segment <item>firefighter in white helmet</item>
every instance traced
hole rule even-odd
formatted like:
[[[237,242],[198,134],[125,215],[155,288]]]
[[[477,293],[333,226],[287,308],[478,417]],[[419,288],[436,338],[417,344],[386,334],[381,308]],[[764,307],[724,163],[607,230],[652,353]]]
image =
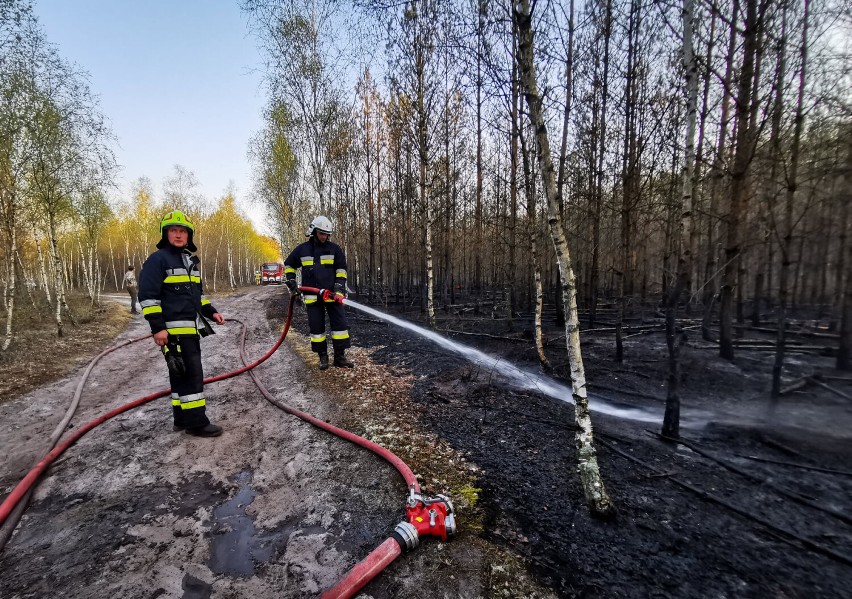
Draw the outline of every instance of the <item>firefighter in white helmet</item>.
[[[314,218],[308,226],[305,234],[308,240],[295,248],[285,260],[285,273],[286,283],[292,294],[297,292],[296,271],[301,269],[302,286],[332,290],[337,296],[345,296],[347,272],[346,259],[343,250],[336,244],[330,241],[330,237],[333,232],[333,225],[327,217],[321,215]],[[319,368],[324,371],[329,366],[325,317],[327,311],[331,330],[331,340],[334,353],[334,367],[353,368],[355,364],[345,356],[345,350],[351,346],[344,306],[332,299],[324,300],[315,294],[305,293],[303,297],[307,311],[312,350],[319,355]]]

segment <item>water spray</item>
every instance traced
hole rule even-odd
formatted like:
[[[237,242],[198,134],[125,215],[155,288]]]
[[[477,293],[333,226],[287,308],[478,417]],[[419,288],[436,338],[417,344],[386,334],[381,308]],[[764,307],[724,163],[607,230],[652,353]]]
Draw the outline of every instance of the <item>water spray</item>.
[[[517,389],[537,391],[545,395],[574,405],[573,392],[571,388],[549,377],[523,369],[501,358],[489,355],[479,350],[454,341],[422,327],[349,299],[339,298],[340,302],[382,320],[413,332],[443,348],[458,354],[474,364],[501,377]],[[662,422],[663,410],[658,410],[620,406],[596,396],[589,396],[589,406],[592,411],[639,422],[654,423]]]

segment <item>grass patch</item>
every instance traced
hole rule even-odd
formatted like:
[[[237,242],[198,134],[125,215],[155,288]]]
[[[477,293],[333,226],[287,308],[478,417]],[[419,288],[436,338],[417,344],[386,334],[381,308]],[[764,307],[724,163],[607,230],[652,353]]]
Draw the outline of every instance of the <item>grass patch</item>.
[[[79,366],[87,363],[100,352],[112,345],[117,335],[125,329],[131,317],[127,307],[110,301],[104,301],[98,306],[93,306],[91,299],[80,294],[70,293],[67,300],[78,325],[73,324],[67,315],[63,315],[63,336],[58,338],[53,309],[46,306],[36,306],[18,299],[16,303],[13,324],[14,339],[9,348],[0,354],[0,403],[16,398],[38,387],[62,378]],[[5,311],[2,315],[2,330],[5,334],[6,317]]]

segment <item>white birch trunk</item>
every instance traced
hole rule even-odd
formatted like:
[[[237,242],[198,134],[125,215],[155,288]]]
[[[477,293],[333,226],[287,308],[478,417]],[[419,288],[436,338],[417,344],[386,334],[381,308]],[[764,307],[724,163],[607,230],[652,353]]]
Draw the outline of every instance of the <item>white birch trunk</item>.
[[[233,251],[229,235],[226,240],[227,260],[227,266],[229,278],[229,284],[232,289],[236,287],[236,283],[235,278],[233,260]]]
[[[114,285],[117,290],[118,288],[117,273],[116,269],[113,245],[111,237],[109,239],[110,261],[111,269],[113,274],[114,280]],[[104,283],[106,279],[106,275],[104,281]]]
[[[15,271],[15,257],[17,253],[17,245],[16,228],[14,220],[14,215],[10,224],[10,245],[7,266],[8,279],[6,289],[6,311],[7,315],[4,339],[2,347],[2,351],[6,351],[9,347],[13,339],[13,328],[14,306],[16,282]]]
[[[54,280],[56,297],[57,299],[54,312],[54,316],[57,329],[57,336],[63,336],[63,325],[61,312],[62,306],[65,302],[64,296],[62,275],[63,267],[59,254],[58,244],[55,233],[55,223],[54,216],[51,214],[49,218],[50,222],[49,227],[49,245],[54,268]]]
[[[57,299],[55,309],[55,320],[57,327],[57,336],[63,336],[62,310],[64,309],[72,323],[76,325],[76,321],[71,313],[69,305],[67,303],[65,292],[65,276],[67,276],[60,256],[56,230],[55,215],[51,213],[49,216],[49,240],[55,271],[55,293]]]
[[[94,296],[92,289],[91,279],[87,256],[82,244],[78,239],[78,247],[79,251],[81,268],[83,276],[83,282],[86,290],[91,300],[93,300]]]
[[[577,427],[576,440],[578,451],[578,469],[586,500],[595,516],[614,517],[615,509],[607,493],[600,473],[593,441],[592,423],[588,406],[586,383],[579,336],[579,325],[576,298],[576,282],[566,237],[563,229],[559,207],[556,180],[542,104],[537,87],[533,47],[533,36],[529,0],[518,0],[513,6],[513,14],[519,33],[519,45],[518,60],[521,73],[521,81],[528,104],[530,121],[535,133],[538,146],[538,155],[548,203],[548,220],[562,283],[562,292],[566,313],[565,333],[568,352]]]
[[[36,307],[36,302],[31,289],[34,285],[35,281],[34,277],[27,277],[27,272],[20,256],[20,252],[16,249],[15,253],[20,270],[27,294],[33,307]]]
[[[682,13],[683,25],[683,60],[686,82],[686,133],[684,162],[681,175],[682,183],[680,234],[674,241],[674,250],[678,266],[675,280],[671,284],[666,304],[666,330],[669,355],[669,367],[666,405],[662,430],[663,435],[673,438],[679,437],[680,398],[679,393],[679,360],[680,340],[676,338],[676,315],[677,305],[683,292],[687,289],[692,268],[691,263],[691,236],[694,172],[698,85],[697,68],[693,50],[694,0],[684,0]]]
[[[36,234],[35,239],[36,248],[37,250],[38,266],[45,295],[48,306],[52,306],[52,298],[47,271],[45,264],[45,258],[42,251],[39,238]]]

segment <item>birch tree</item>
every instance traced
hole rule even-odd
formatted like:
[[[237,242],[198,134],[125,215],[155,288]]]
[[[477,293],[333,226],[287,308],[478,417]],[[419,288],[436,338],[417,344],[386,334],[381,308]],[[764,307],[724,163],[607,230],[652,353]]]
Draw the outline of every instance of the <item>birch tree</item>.
[[[393,77],[392,85],[400,95],[410,101],[410,113],[414,120],[409,123],[408,133],[413,141],[417,155],[418,173],[417,184],[420,214],[423,234],[426,311],[430,326],[434,329],[436,325],[434,293],[434,269],[432,252],[433,232],[431,166],[437,120],[435,114],[438,101],[437,71],[438,66],[435,54],[437,13],[434,4],[425,0],[416,0],[406,4],[399,25],[401,37],[397,43],[397,75]]]
[[[565,332],[569,358],[577,427],[576,440],[578,451],[578,467],[581,481],[586,499],[593,513],[602,516],[613,516],[615,509],[606,491],[599,469],[593,441],[592,423],[588,403],[585,375],[581,352],[576,294],[576,281],[559,210],[555,173],[543,110],[542,100],[538,91],[534,58],[534,33],[532,29],[532,18],[529,0],[517,0],[513,5],[512,17],[519,35],[518,58],[521,84],[529,110],[529,121],[535,133],[538,150],[538,156],[548,204],[548,221],[555,250],[562,283],[562,295],[567,314]]]
[[[18,278],[16,260],[19,253],[18,231],[20,223],[19,214],[24,205],[27,188],[26,176],[31,166],[32,150],[31,140],[27,133],[26,123],[33,116],[34,104],[34,73],[31,57],[39,54],[44,45],[43,38],[32,15],[32,7],[29,2],[7,0],[0,3],[0,98],[2,106],[0,110],[0,215],[5,246],[5,270],[7,283],[4,289],[4,306],[6,314],[5,329],[1,351],[6,351],[11,345],[13,337],[17,283]]]
[[[333,42],[342,38],[346,29],[345,16],[339,9],[339,3],[329,0],[288,0],[281,2],[269,0],[243,0],[242,7],[247,12],[258,31],[268,58],[269,76],[268,81],[272,97],[287,107],[297,134],[290,140],[303,165],[307,166],[316,209],[323,213],[331,212],[328,173],[329,148],[332,142],[333,125],[341,116],[342,106],[337,82],[343,78],[337,67],[343,60],[342,49]]]
[[[680,402],[679,391],[680,376],[679,367],[679,351],[682,340],[676,329],[676,314],[678,303],[684,291],[689,289],[690,278],[692,270],[691,257],[691,233],[694,184],[693,174],[694,170],[698,83],[697,65],[693,51],[694,7],[693,0],[684,0],[682,8],[683,42],[683,52],[682,57],[685,80],[686,104],[686,129],[683,165],[681,176],[682,193],[681,202],[680,234],[676,238],[677,271],[666,299],[666,334],[669,357],[669,366],[666,405],[662,430],[663,435],[676,439],[679,435]]]

